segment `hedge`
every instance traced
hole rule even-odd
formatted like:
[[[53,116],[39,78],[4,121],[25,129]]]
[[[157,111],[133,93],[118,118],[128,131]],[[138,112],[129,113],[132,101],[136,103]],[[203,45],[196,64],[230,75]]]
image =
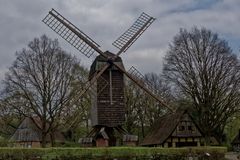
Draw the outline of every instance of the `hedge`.
[[[144,147],[109,147],[107,148],[30,148],[32,149],[24,148],[0,148],[0,159],[5,160],[11,159],[18,160],[27,160],[25,159],[34,160],[63,160],[72,159],[91,160],[100,159],[98,160],[106,159],[129,160],[133,159],[144,160],[150,160],[148,159],[156,160],[160,159],[161,160],[180,160],[187,159],[187,157],[194,157],[200,160],[208,159],[209,160],[224,160],[224,156],[228,149],[224,147],[203,147],[181,148],[164,148],[156,147],[152,148]],[[211,155],[208,157],[206,153]]]

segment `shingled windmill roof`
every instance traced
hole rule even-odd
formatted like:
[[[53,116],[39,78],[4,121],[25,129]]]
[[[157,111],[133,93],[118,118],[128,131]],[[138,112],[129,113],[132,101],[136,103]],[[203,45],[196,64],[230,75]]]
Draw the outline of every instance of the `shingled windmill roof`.
[[[97,62],[107,62],[107,59],[101,55],[100,55],[96,57],[92,64],[90,68],[89,77],[90,80],[91,78],[92,77],[96,70]],[[117,57],[114,61],[115,62],[120,62],[119,64],[124,70],[124,68],[121,57]],[[116,55],[108,51],[107,51],[102,54],[104,54],[108,57],[113,57]]]
[[[26,117],[20,124],[17,129],[14,133],[10,140],[16,142],[40,142],[42,141],[41,130],[40,131],[41,126],[41,122],[39,118],[35,117],[34,117],[32,121],[32,119],[28,117]],[[54,134],[55,136],[55,140],[59,142],[64,142],[64,136],[58,131],[57,130]],[[48,133],[46,141],[50,141],[50,136]],[[38,127],[36,126],[37,124],[38,126]],[[34,119],[34,123],[33,121]]]
[[[184,111],[176,111],[178,112],[168,114],[164,116],[157,120],[157,122],[152,126],[154,126],[148,135],[146,136],[141,144],[141,145],[145,146],[150,145],[156,145],[164,143],[168,138],[170,136],[171,136],[174,131],[179,123],[184,114],[188,114],[199,131],[200,131],[196,124],[194,122],[192,118],[188,113],[186,110]],[[202,136],[197,134],[193,136]]]

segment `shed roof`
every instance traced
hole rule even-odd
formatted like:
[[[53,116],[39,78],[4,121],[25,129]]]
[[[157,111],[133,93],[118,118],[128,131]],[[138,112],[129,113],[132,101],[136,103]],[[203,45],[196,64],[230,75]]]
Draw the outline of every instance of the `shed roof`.
[[[123,135],[123,142],[137,142],[138,140],[138,136],[136,135]]]
[[[96,136],[95,138],[98,139],[96,138],[100,137],[104,139],[109,139],[109,137],[105,130],[105,127],[104,127],[102,128],[101,128],[99,132]]]

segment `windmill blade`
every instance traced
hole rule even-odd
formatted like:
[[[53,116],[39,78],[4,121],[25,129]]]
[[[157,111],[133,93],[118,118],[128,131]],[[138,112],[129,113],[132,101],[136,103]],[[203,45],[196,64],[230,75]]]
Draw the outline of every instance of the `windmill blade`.
[[[83,32],[74,25],[55,10],[53,8],[48,14],[42,21],[54,31],[69,43],[79,51],[83,54],[89,58],[90,57],[94,54],[93,53],[97,52],[105,57],[105,56],[101,50],[99,48],[100,46]]]
[[[94,84],[97,80],[103,73],[103,72],[111,65],[107,63],[100,71],[96,74],[87,82],[82,90],[78,95],[79,97],[83,97],[81,96],[86,93],[91,86],[94,85]]]
[[[116,40],[112,43],[112,45],[121,50],[115,55],[117,56],[121,54],[121,53],[126,51],[140,36],[153,22],[156,19],[143,12],[140,16],[127,31],[126,31]]]
[[[91,97],[93,96],[95,97],[99,94],[105,89],[103,88],[106,88],[108,84],[107,80],[105,79],[101,76],[99,78],[100,80],[100,84],[101,88],[98,88],[97,92],[93,91],[95,90],[90,90],[95,87],[96,89],[97,85],[95,84],[94,84],[89,87],[91,89],[89,89]],[[76,115],[81,115],[82,112],[81,110],[76,110],[78,111],[74,111],[73,114],[77,116],[73,116],[73,120],[72,118],[71,122],[67,123],[64,128],[65,130],[71,128],[77,121],[78,123],[79,118],[81,118],[81,116],[80,117]],[[76,97],[72,98],[75,100],[71,101],[71,103],[75,103],[81,98],[83,94],[81,96],[77,94],[73,95]],[[94,86],[94,87],[91,86],[95,85]]]
[[[98,78],[98,86],[96,82],[91,85],[89,89],[91,95],[95,97],[103,91],[109,84],[108,82],[104,77],[100,76]],[[97,90],[94,89],[98,88],[97,89]]]
[[[150,82],[145,81],[143,76],[139,71],[138,72],[136,68],[132,67],[131,68],[128,72],[119,65],[116,63],[114,63],[115,66],[124,73],[125,73],[126,76],[134,82],[141,88],[144,90],[155,99],[161,104],[165,107],[169,109],[172,113],[173,111],[173,109],[166,104],[162,99],[158,97],[156,93],[157,93],[157,90],[152,86]]]

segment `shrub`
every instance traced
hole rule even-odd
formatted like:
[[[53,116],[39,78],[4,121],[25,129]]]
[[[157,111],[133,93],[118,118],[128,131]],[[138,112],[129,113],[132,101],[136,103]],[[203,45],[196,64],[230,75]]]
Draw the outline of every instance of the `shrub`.
[[[33,160],[67,160],[71,159],[78,160],[100,160],[104,159],[106,160],[110,159],[127,160],[135,159],[142,160],[183,160],[190,156],[194,157],[198,157],[199,160],[223,160],[226,152],[228,148],[222,147],[204,147],[182,148],[161,148],[157,147],[153,148],[143,147],[110,147],[108,148],[33,148],[29,149],[25,148],[0,148],[0,159],[9,160],[26,160],[24,159]],[[210,157],[207,157],[206,153],[210,154]]]

